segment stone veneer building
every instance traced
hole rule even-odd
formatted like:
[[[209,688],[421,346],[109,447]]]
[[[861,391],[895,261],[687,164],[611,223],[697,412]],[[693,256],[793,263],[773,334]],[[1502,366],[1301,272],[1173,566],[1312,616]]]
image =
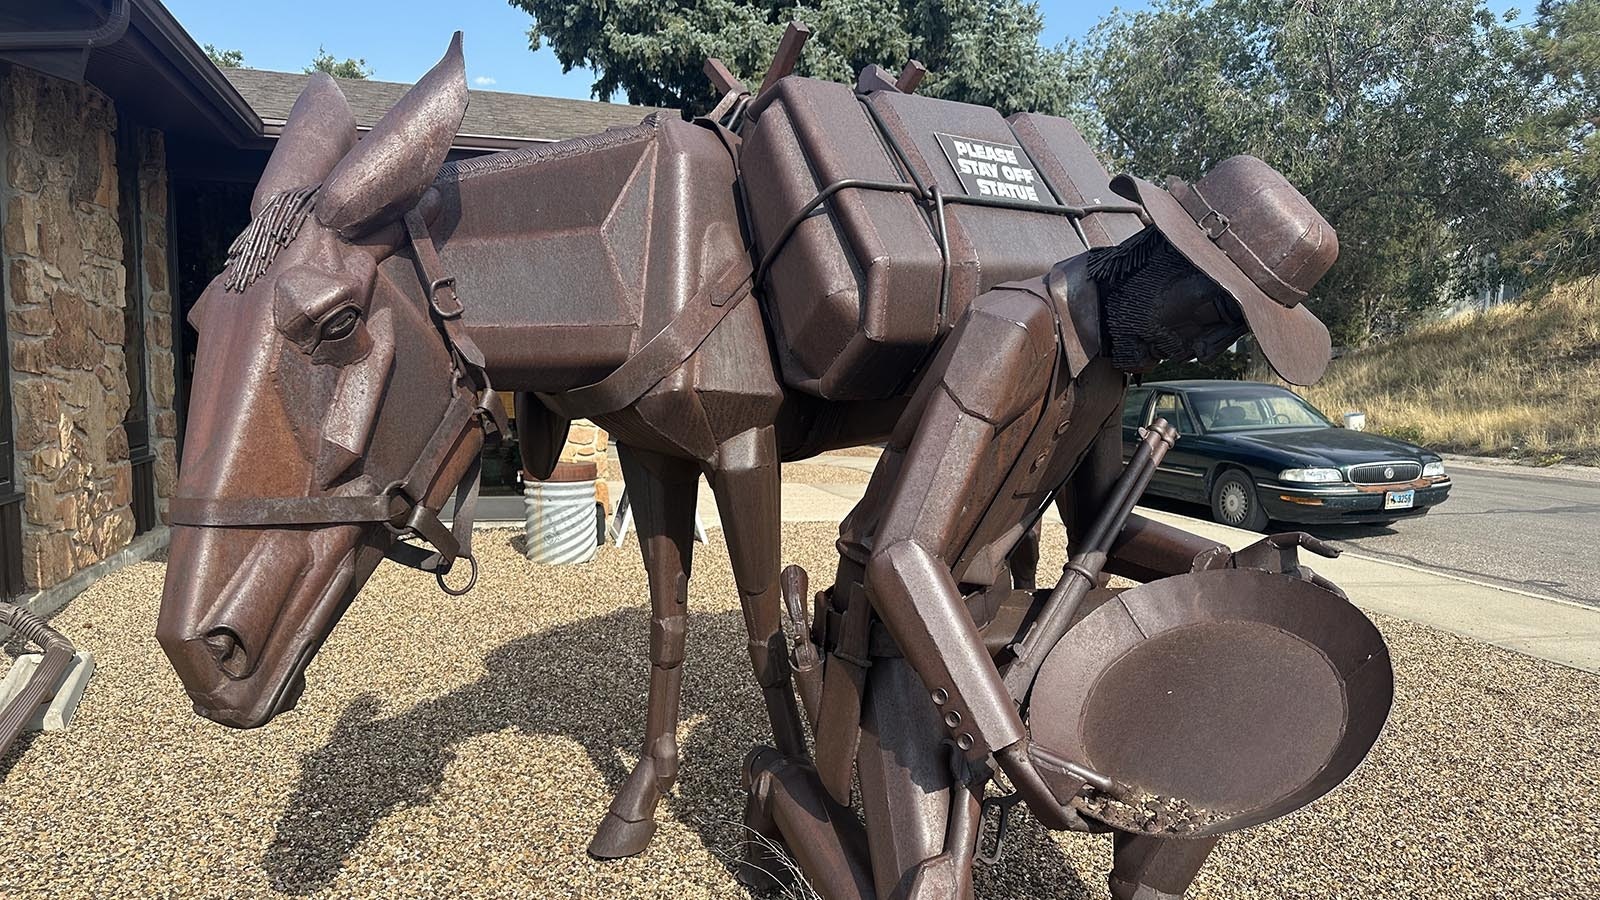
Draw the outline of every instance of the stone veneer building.
[[[113,553],[159,520],[176,481],[177,437],[167,222],[168,192],[162,131],[119,119],[113,101],[101,90],[14,66],[0,75],[0,121],[6,137],[0,149],[4,170],[3,243],[14,428],[13,465],[22,488],[21,575],[29,587],[48,587]]]
[[[159,531],[176,484],[195,335],[182,316],[221,267],[225,248],[247,219],[250,194],[305,76],[252,70],[218,70],[157,0],[53,0],[0,10],[0,279],[5,311],[0,331],[0,598],[50,590],[129,546],[141,532]],[[454,153],[457,157],[580,135],[638,121],[649,109],[476,91]],[[360,126],[368,129],[406,88],[383,82],[342,82]],[[589,445],[574,456],[604,452],[604,435],[574,429]],[[501,467],[502,481],[515,482],[515,462]]]

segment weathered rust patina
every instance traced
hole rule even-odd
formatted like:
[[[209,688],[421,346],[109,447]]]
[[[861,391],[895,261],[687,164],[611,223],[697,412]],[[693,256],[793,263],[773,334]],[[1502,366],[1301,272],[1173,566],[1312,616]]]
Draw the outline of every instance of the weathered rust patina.
[[[657,804],[678,776],[676,735],[697,482],[705,474],[717,498],[774,743],[746,759],[747,826],[785,847],[824,897],[969,896],[982,816],[1023,802],[1046,827],[1118,831],[1112,889],[1117,898],[1180,896],[1220,833],[1303,806],[1353,769],[1388,714],[1388,659],[1369,624],[1295,556],[1314,541],[1282,536],[1239,554],[1129,512],[1174,434],[1159,422],[1126,472],[1112,428],[1129,376],[1165,359],[1207,354],[1256,327],[1271,363],[1290,380],[1313,379],[1327,360],[1326,330],[1299,304],[1337,252],[1332,231],[1288,183],[1258,161],[1230,160],[1193,186],[1110,180],[1068,121],[915,96],[922,67],[864,70],[855,88],[791,76],[807,32],[792,27],[756,93],[712,60],[707,73],[726,95],[711,117],[691,122],[654,116],[632,128],[440,166],[467,104],[460,42],[362,141],[334,81],[316,76],[295,106],[254,199],[255,219],[191,317],[202,335],[158,636],[202,716],[252,728],[295,706],[309,660],[384,557],[435,572],[449,591],[456,560],[468,561],[479,449],[503,427],[491,387],[515,391],[525,469],[547,474],[570,420],[589,416],[612,433],[630,489],[652,598],[649,705],[642,754],[589,845],[596,857],[632,856],[649,843]],[[809,609],[805,573],[780,570],[779,464],[830,448],[888,440],[864,500],[842,527],[840,572]],[[1201,714],[1141,716],[1135,707],[1171,672],[1183,672],[1241,727],[1218,733]],[[1300,685],[1316,728],[1304,739],[1280,716],[1251,735],[1245,699],[1268,676]],[[1062,506],[1073,556],[1055,591],[1033,592],[1037,519],[1051,500]],[[1152,606],[1189,616],[1129,630],[1118,625]],[[1266,753],[1263,781],[1216,754]],[[779,869],[757,849],[742,874],[759,885]],[[1101,587],[1103,571],[1151,583],[1123,596]],[[984,800],[998,768],[1016,793]],[[1236,641],[1260,650],[1260,666],[1238,664]],[[858,775],[864,824],[849,807],[851,774]],[[1292,638],[1256,641],[1269,621]],[[1085,692],[1079,719],[1066,712],[1072,691]],[[1199,790],[1208,771],[1230,790]],[[454,494],[454,528],[439,521]]]

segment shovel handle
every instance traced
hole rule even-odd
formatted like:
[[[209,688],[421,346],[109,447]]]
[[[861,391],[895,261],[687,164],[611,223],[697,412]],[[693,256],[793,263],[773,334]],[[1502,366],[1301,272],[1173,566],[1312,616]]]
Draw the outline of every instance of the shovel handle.
[[[1022,705],[1044,660],[1068,629],[1082,601],[1095,584],[1104,566],[1111,546],[1164,456],[1178,438],[1178,432],[1163,419],[1158,418],[1140,432],[1141,441],[1103,509],[1086,535],[1082,546],[1069,560],[1060,579],[1040,613],[1021,640],[1011,645],[1014,659],[1005,673],[1004,681],[1013,699]]]

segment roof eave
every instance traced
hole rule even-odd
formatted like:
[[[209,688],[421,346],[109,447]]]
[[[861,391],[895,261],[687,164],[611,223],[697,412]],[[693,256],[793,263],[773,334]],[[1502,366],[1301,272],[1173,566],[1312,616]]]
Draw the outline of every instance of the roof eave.
[[[537,144],[553,143],[556,139],[521,137],[502,135],[494,135],[458,133],[453,140],[451,149],[492,152],[515,149]],[[274,140],[280,136],[286,123],[281,119],[265,119],[262,126],[262,134],[266,137]],[[372,126],[357,125],[358,133],[364,134],[372,131]]]
[[[203,91],[214,108],[212,118],[228,132],[227,137],[240,146],[256,144],[263,135],[263,122],[202,49],[158,0],[133,0],[134,11],[133,26],[173,65]]]

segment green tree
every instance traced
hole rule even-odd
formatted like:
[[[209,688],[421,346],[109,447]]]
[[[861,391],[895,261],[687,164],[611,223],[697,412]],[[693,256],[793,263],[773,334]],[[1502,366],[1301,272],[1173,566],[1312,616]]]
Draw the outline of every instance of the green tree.
[[[1311,303],[1341,343],[1359,343],[1402,327],[1461,287],[1459,276],[1527,231],[1534,206],[1526,179],[1517,176],[1513,138],[1537,105],[1521,60],[1525,37],[1473,0],[1159,0],[1150,11],[1104,19],[1073,52],[1089,73],[1088,116],[1107,156],[1122,168],[1153,177],[1171,174],[1191,179],[1233,153],[1254,153],[1283,171],[1331,221],[1340,235],[1341,257]]]
[[[347,58],[340,61],[327,52],[325,48],[319,45],[319,49],[310,66],[306,67],[303,71],[308,74],[316,72],[323,72],[337,78],[356,79],[368,79],[372,74],[372,70],[365,59]]]
[[[241,50],[233,49],[224,50],[208,43],[203,48],[213,64],[220,68],[240,68],[244,66],[244,55]]]
[[[550,45],[566,72],[581,66],[596,70],[592,96],[606,99],[621,91],[630,102],[703,112],[717,100],[701,69],[708,56],[722,59],[734,73],[754,87],[764,73],[786,25],[794,19],[807,23],[813,32],[797,69],[801,74],[851,83],[861,67],[874,62],[896,71],[908,59],[919,59],[930,70],[920,93],[994,106],[1007,112],[1025,109],[1059,113],[1068,110],[1076,73],[1063,52],[1039,46],[1042,21],[1036,4],[1022,0],[833,0],[802,6],[761,0],[509,0],[535,17],[529,33],[531,50]]]
[[[1600,275],[1600,0],[1543,0],[1531,30],[1526,65],[1531,76],[1538,79],[1550,102],[1520,135],[1532,150],[1524,173],[1548,203],[1547,213],[1518,249],[1535,286],[1546,286],[1560,279]]]

